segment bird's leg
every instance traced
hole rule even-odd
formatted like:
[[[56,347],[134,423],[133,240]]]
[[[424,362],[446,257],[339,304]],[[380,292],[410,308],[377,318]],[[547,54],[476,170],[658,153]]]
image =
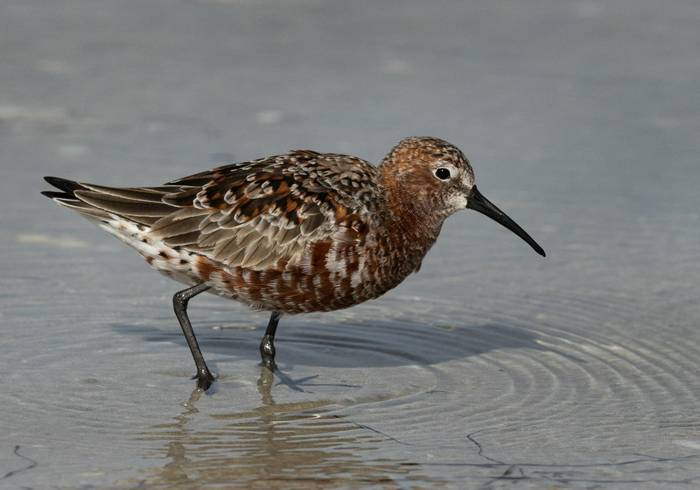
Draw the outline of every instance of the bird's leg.
[[[271,314],[266,331],[260,343],[260,351],[263,365],[273,371],[275,367],[274,359],[275,355],[274,338],[280,316],[281,316],[279,312],[275,311]]]
[[[200,389],[207,390],[214,381],[214,377],[209,370],[206,364],[200,349],[187,314],[187,309],[188,301],[195,296],[209,289],[211,287],[203,283],[178,292],[174,295],[173,300],[174,311],[179,322],[196,365],[197,372],[195,376],[197,379],[197,384]]]

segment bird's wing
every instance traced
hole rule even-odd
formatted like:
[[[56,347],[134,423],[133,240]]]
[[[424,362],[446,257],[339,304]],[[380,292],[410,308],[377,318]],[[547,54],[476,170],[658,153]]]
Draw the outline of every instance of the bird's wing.
[[[369,227],[377,217],[374,211],[380,192],[377,187],[376,168],[362,160],[352,157],[299,150],[286,154],[244,163],[228,165],[179,179],[157,188],[119,189],[83,184],[84,190],[76,190],[75,194],[80,200],[98,208],[150,226],[152,237],[161,239],[168,245],[196,252],[229,266],[261,270],[299,264],[306,246],[322,240],[354,242],[363,240]]]

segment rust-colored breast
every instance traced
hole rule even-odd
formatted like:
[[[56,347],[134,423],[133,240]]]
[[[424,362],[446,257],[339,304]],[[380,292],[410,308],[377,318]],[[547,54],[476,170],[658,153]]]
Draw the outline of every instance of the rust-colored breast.
[[[397,285],[410,274],[418,269],[425,254],[433,243],[436,236],[418,236],[411,232],[390,233],[392,226],[372,229],[367,225],[353,241],[347,240],[347,233],[339,227],[336,236],[309,244],[298,264],[280,263],[281,267],[262,271],[251,270],[240,267],[223,267],[200,255],[197,268],[216,289],[219,294],[237,299],[257,308],[292,313],[335,310],[351,306],[380,296]]]

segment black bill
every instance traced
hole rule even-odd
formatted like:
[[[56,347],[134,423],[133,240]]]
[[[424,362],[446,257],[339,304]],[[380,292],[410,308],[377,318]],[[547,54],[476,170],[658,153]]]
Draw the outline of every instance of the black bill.
[[[545,251],[516,223],[480,193],[476,186],[473,186],[468,199],[467,208],[477,211],[491,218],[520,237],[526,242],[539,254],[544,257],[546,256]]]

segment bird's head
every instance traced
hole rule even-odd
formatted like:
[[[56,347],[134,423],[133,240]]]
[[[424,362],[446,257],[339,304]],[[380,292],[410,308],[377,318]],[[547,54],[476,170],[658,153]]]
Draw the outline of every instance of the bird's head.
[[[411,207],[414,213],[443,219],[459,210],[472,209],[488,216],[513,232],[529,244],[539,254],[545,257],[545,252],[522,228],[482,195],[475,184],[474,172],[467,158],[457,147],[443,140],[430,137],[408,137],[399,142],[384,159],[381,166],[384,184],[395,200],[395,205]]]

